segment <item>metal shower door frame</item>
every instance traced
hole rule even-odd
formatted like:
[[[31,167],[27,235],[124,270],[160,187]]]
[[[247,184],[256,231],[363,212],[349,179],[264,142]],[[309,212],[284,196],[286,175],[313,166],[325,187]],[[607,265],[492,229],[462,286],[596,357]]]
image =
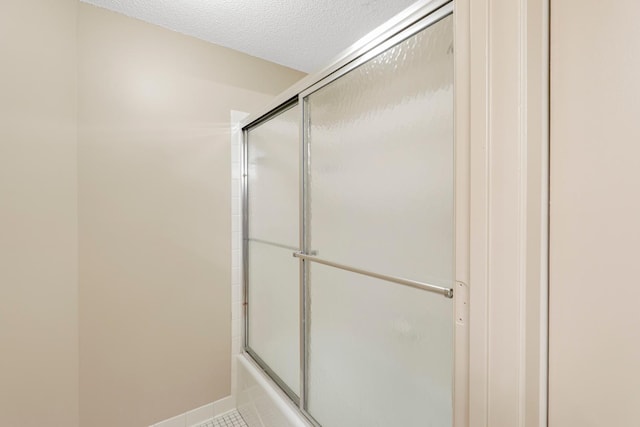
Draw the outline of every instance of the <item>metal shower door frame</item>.
[[[308,96],[365,63],[386,50],[454,13],[454,0],[432,0],[417,4],[414,9],[382,26],[338,57],[330,66],[315,74],[305,78],[278,97],[260,114],[251,116],[241,123],[243,133],[242,184],[243,242],[242,247],[243,253],[244,349],[297,406],[299,410],[312,425],[321,427],[307,410],[308,392],[308,371],[309,327],[308,318],[310,303],[308,290],[309,278],[309,263],[316,262],[427,291],[439,293],[448,298],[453,298],[459,293],[466,305],[466,284],[458,282],[451,289],[353,268],[318,258],[310,247],[309,206],[309,180],[310,168]],[[298,397],[249,346],[249,303],[248,214],[249,210],[248,195],[248,131],[295,105],[301,106],[299,189],[299,226],[300,248],[291,255],[299,259],[300,279],[300,392]],[[457,307],[463,303],[459,298],[452,310],[457,317]],[[458,157],[454,155],[454,170],[458,169]],[[457,239],[454,238],[454,260],[458,262],[455,248]],[[457,336],[454,340],[454,356],[458,357],[455,348],[458,341]],[[458,191],[457,181],[454,185],[454,194]],[[457,361],[454,365],[454,378],[456,374]],[[458,220],[458,213],[454,208],[454,216]],[[454,327],[454,334],[459,333]],[[459,197],[455,194],[454,201]]]

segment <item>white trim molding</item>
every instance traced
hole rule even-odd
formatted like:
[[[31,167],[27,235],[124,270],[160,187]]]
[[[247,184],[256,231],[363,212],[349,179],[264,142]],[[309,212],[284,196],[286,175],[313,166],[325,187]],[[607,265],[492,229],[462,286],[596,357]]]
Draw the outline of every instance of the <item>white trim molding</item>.
[[[469,360],[469,427],[543,427],[547,425],[547,362],[548,167],[548,0],[463,0],[457,2],[457,13],[468,18],[469,102],[470,216],[469,281],[470,303]],[[456,32],[464,37],[464,29]]]
[[[455,278],[454,302],[455,308],[454,322],[455,327],[454,376],[454,427],[469,427],[469,335],[470,329],[469,306],[469,289],[470,277],[469,273],[470,237],[469,229],[470,221],[470,212],[469,201],[470,187],[469,164],[470,160],[469,103],[470,94],[469,89],[470,78],[469,55],[470,28],[469,23],[469,0],[455,0],[454,5],[454,53],[455,69],[454,73],[455,161]]]

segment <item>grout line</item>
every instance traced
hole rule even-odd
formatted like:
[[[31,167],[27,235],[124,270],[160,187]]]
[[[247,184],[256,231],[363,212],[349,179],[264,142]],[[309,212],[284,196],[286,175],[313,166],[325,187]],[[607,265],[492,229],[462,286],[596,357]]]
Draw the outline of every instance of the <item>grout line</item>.
[[[197,425],[196,427],[248,427],[241,415],[237,410],[233,410],[226,413],[213,418],[213,419]]]

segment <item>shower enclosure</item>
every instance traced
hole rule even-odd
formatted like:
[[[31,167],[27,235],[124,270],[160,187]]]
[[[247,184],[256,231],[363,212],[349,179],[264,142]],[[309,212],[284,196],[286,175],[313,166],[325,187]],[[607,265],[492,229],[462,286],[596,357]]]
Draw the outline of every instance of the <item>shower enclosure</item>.
[[[294,90],[283,102],[244,123],[243,220],[244,303],[244,349],[288,396],[311,423],[325,427],[358,426],[452,426],[454,415],[455,297],[455,193],[453,3],[434,0],[408,23],[406,19]]]

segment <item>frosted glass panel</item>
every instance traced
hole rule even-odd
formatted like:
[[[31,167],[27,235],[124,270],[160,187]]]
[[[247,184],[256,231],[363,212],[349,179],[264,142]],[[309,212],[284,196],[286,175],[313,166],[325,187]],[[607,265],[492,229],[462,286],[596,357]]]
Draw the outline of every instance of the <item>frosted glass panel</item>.
[[[291,254],[299,245],[299,165],[300,107],[295,106],[249,130],[247,147],[248,161],[248,212],[249,216],[248,231],[249,242],[248,261],[248,303],[248,343],[250,348],[294,393],[299,394],[300,375],[299,370],[300,351],[299,344],[299,263]]]
[[[248,171],[249,219],[249,237],[297,247],[299,243],[299,186],[300,106],[295,106],[249,131],[248,144]]]
[[[309,135],[310,159],[310,209],[311,247],[322,258],[381,273],[423,281],[442,286],[451,286],[453,271],[453,48],[452,16],[449,16],[310,95],[307,99],[310,120]]]
[[[424,427],[448,427],[452,425],[452,301],[436,294],[414,289],[317,264],[312,264],[310,285],[311,303],[309,365],[308,410],[323,427],[364,427],[381,426]]]
[[[294,393],[299,394],[299,367],[300,363],[299,338],[299,263],[290,250],[256,242],[249,242],[249,346],[287,385]]]

